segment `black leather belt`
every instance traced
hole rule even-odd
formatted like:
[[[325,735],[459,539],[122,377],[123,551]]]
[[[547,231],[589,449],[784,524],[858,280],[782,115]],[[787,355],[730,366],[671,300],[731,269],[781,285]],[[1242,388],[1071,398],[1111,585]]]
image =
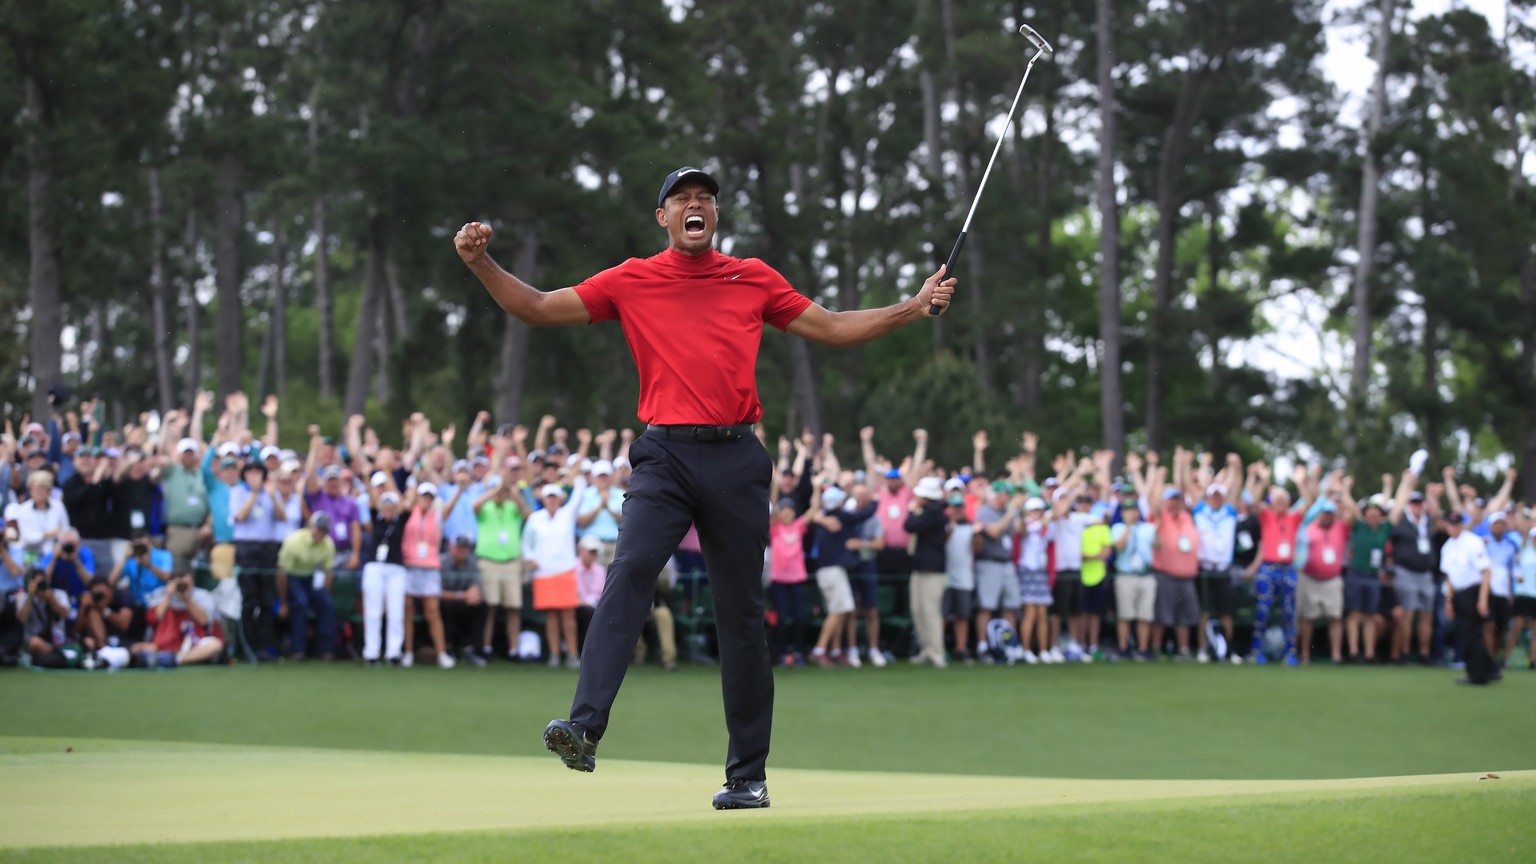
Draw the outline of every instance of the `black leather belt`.
[[[665,438],[677,440],[689,440],[699,442],[714,442],[736,440],[753,435],[753,424],[737,424],[728,426],[660,425],[648,425],[647,434],[653,433]]]

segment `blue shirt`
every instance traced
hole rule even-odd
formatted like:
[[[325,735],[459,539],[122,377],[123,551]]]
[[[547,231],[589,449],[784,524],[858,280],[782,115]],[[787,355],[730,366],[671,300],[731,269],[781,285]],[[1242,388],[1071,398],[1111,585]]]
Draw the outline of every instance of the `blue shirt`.
[[[9,544],[5,554],[22,569],[20,574],[13,576],[10,570],[0,563],[0,598],[25,587],[26,564],[24,548],[19,544]]]
[[[141,566],[137,558],[131,556],[125,561],[121,576],[127,583],[127,590],[137,605],[148,606],[148,596],[165,585],[148,567]],[[151,565],[169,574],[174,565],[172,554],[166,550],[151,547],[149,555]]]
[[[1528,540],[1519,556],[1519,568],[1516,572],[1517,580],[1513,590],[1515,594],[1522,597],[1536,598],[1536,540]]]
[[[1518,533],[1511,531],[1507,531],[1501,538],[1495,538],[1490,534],[1487,541],[1487,547],[1492,573],[1490,593],[1506,597],[1510,596],[1514,577],[1519,571],[1519,559],[1521,550]]]
[[[443,538],[450,542],[457,537],[466,536],[472,539],[478,539],[478,521],[472,505],[485,491],[485,484],[479,481],[468,484],[452,510],[448,512],[443,521]],[[442,502],[452,501],[458,486],[450,484],[443,487],[440,491]]]
[[[617,540],[619,532],[619,523],[615,514],[621,511],[625,493],[616,486],[610,487],[608,503],[606,507],[599,508],[603,493],[594,486],[588,486],[578,507],[578,516],[582,516],[594,509],[598,509],[597,516],[585,527],[578,530],[579,536],[583,538],[590,536],[606,542],[613,542]]]
[[[277,535],[279,523],[276,517],[276,503],[265,489],[253,491],[242,482],[229,490],[229,518],[233,531],[233,537],[236,542],[280,542],[282,538]],[[253,495],[258,496],[244,521],[237,521],[235,517]],[[289,506],[298,506],[298,500],[293,500]]]
[[[230,518],[231,514],[229,502],[230,486],[221,481],[211,466],[214,458],[214,448],[209,446],[202,462],[202,468],[211,516],[210,524],[215,543],[229,543],[234,541],[234,530]]]
[[[71,598],[78,598],[86,590],[89,579],[72,561],[66,561],[61,559],[53,571],[52,588],[65,591]],[[79,563],[95,575],[96,569],[94,557],[90,549],[82,545],[77,547]],[[46,570],[56,552],[52,551],[40,561],[39,566]]]

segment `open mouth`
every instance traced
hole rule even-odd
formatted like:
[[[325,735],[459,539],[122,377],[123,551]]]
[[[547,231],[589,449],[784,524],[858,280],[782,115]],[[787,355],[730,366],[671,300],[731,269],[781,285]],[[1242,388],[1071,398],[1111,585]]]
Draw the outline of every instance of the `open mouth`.
[[[705,235],[706,229],[706,223],[704,218],[699,215],[690,215],[685,218],[683,228],[686,236],[693,239],[701,238]]]

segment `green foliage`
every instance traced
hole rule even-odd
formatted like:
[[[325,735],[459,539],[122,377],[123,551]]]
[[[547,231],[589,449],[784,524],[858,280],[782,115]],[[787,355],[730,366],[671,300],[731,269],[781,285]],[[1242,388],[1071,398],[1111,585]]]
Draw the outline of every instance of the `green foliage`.
[[[758,378],[772,436],[812,421],[846,441],[872,423],[883,447],[904,452],[910,427],[928,428],[938,460],[958,465],[981,425],[1003,441],[1030,427],[1054,450],[1092,446],[1100,436],[1096,157],[1096,43],[1091,3],[929,0],[829,3],[428,0],[118,4],[0,2],[0,117],[0,192],[18,205],[0,210],[0,330],[24,337],[28,264],[25,75],[42,67],[53,82],[52,137],[70,383],[133,412],[158,401],[147,288],[157,227],[169,279],[177,404],[192,355],[210,386],[219,337],[207,306],[198,345],[187,344],[188,313],[212,292],[220,160],[235,159],[243,181],[238,237],[244,384],[253,389],[271,316],[271,233],[282,229],[287,297],[284,440],[311,422],[339,423],[343,393],[320,398],[316,260],[328,262],[338,381],[357,347],[372,225],[380,226],[394,286],[370,375],[369,420],[386,431],[415,409],[460,425],[496,399],[505,317],[451,253],[451,232],[472,218],[494,225],[496,258],[513,268],[523,231],[538,232],[528,280],[551,289],[662,246],[650,215],[659,178],[680,163],[702,164],[723,180],[721,247],[765,260],[830,309],[876,308],[910,295],[949,250],[1028,55],[1014,28],[1021,14],[1058,44],[1058,56],[1038,64],[977,213],[954,313],[857,349],[793,351],[781,333],[765,332]],[[1536,305],[1518,277],[1536,231],[1536,196],[1519,191],[1510,150],[1531,151],[1536,82],[1474,11],[1401,21],[1393,49],[1376,285],[1378,376],[1357,430],[1329,376],[1283,381],[1238,348],[1276,338],[1276,304],[1298,301],[1328,310],[1328,333],[1345,335],[1361,154],[1338,93],[1318,68],[1324,31],[1321,0],[1113,4],[1120,128],[1124,398],[1131,441],[1144,440],[1149,349],[1162,346],[1168,439],[1254,457],[1302,447],[1333,455],[1351,432],[1371,441],[1358,468],[1368,475],[1426,444],[1443,460],[1475,466],[1536,438],[1536,371],[1530,368]],[[632,423],[638,388],[621,331],[606,327],[529,334],[520,418],[552,411],[574,426]],[[1174,209],[1170,303],[1160,310],[1155,283],[1160,190]],[[30,385],[24,354],[0,355],[0,400],[16,401]],[[165,201],[160,226],[149,224],[147,169],[163,167]],[[1536,38],[1519,9],[1509,35],[1518,59]],[[315,249],[314,205],[322,196],[329,210],[329,247]],[[1164,177],[1160,160],[1181,117],[1184,154]],[[815,387],[801,393],[796,363]]]

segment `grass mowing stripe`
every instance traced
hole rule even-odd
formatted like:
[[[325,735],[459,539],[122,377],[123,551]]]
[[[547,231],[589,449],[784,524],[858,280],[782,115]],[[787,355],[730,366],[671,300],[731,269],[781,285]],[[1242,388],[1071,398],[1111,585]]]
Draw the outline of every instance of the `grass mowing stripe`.
[[[0,852],[0,859],[29,862],[255,862],[348,861],[352,862],[556,860],[820,862],[924,862],[946,860],[1013,863],[1022,859],[1061,862],[1121,862],[1132,860],[1178,860],[1182,862],[1229,862],[1236,859],[1380,862],[1471,860],[1517,860],[1528,841],[1520,827],[1526,819],[1531,786],[1489,782],[1401,794],[1290,800],[1189,801],[1174,805],[1100,804],[1074,810],[962,813],[899,818],[872,816],[798,820],[765,820],[766,813],[716,814],[712,823],[663,824],[524,832],[464,832],[404,836],[182,845],[161,844]]]
[[[1536,768],[1536,754],[1528,745],[1529,704],[1536,695],[1536,674],[1512,670],[1500,686],[1468,690],[1452,686],[1452,671],[1414,668],[1307,668],[1096,664],[1070,667],[828,670],[796,669],[777,673],[775,741],[769,767],[1098,778],[1312,778]],[[249,669],[192,669],[163,673],[4,673],[8,709],[0,718],[0,735],[177,739],[194,742],[508,755],[543,755],[539,734],[547,720],[567,712],[575,676],[563,671],[495,664],[487,669],[384,669],[286,664]],[[726,747],[716,670],[693,667],[670,676],[653,667],[634,670],[621,694],[599,757],[719,765]],[[1477,717],[1480,735],[1461,735],[1467,717]]]

